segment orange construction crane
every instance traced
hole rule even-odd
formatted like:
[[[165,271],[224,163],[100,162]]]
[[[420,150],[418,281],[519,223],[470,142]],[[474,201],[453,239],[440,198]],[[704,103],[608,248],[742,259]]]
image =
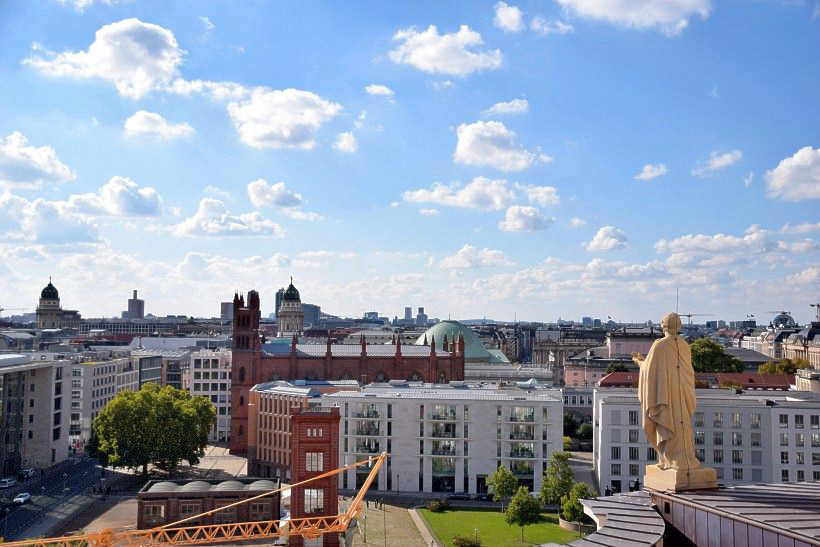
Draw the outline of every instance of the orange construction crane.
[[[192,545],[267,539],[295,535],[310,539],[315,539],[326,533],[344,533],[361,511],[361,501],[388,455],[385,451],[377,456],[340,468],[332,470],[303,481],[271,491],[171,523],[151,529],[114,532],[111,528],[95,533],[3,543],[3,547],[25,546],[30,547],[77,547],[84,544],[94,547],[125,546],[140,546],[166,544],[173,545]],[[217,512],[246,503],[354,468],[363,465],[372,465],[372,469],[347,511],[337,515],[298,518],[287,520],[271,520],[225,524],[178,526],[184,523],[204,517]]]

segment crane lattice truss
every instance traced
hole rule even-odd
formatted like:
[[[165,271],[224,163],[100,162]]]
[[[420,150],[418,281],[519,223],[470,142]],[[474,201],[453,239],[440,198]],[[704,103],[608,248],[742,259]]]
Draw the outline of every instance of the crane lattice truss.
[[[152,529],[114,532],[111,528],[95,533],[3,543],[3,547],[79,547],[86,544],[95,547],[119,546],[174,545],[187,545],[208,544],[267,539],[282,537],[299,536],[309,539],[315,539],[326,533],[341,533],[346,531],[351,523],[361,512],[361,501],[388,455],[385,451],[377,456],[340,468],[332,470],[303,481],[274,490]],[[236,523],[178,526],[184,523],[197,520],[209,515],[340,473],[362,465],[373,465],[370,472],[347,511],[337,515],[304,517],[286,520],[272,520]]]

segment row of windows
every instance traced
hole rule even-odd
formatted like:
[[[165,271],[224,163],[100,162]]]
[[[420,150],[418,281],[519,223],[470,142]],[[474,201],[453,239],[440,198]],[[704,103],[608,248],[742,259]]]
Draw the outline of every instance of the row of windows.
[[[219,391],[226,392],[230,389],[226,383],[193,383],[193,391]]]
[[[215,379],[230,379],[230,372],[224,371],[219,372],[217,371],[211,372],[207,371],[201,372],[197,371],[193,373],[194,375],[194,379]]]

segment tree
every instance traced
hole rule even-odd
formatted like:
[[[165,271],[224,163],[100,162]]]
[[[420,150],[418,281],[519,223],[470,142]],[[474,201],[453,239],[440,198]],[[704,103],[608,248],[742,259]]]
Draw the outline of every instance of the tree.
[[[502,501],[502,513],[503,511],[503,500],[511,496],[515,493],[518,486],[518,481],[508,469],[502,465],[486,479],[487,485],[492,489],[493,497],[493,501]]]
[[[586,483],[582,482],[576,482],[572,487],[568,493],[563,499],[561,505],[561,515],[563,519],[572,522],[579,522],[585,519],[586,516],[584,512],[583,507],[579,500],[593,498],[594,494]]]
[[[692,364],[695,372],[743,372],[743,366],[739,359],[725,353],[723,347],[712,341],[706,338],[700,338],[691,343]]]
[[[577,438],[584,440],[592,439],[593,433],[593,428],[591,423],[585,422],[580,425],[577,430],[576,434]]]
[[[619,372],[627,372],[631,369],[627,364],[623,363],[613,363],[608,366],[606,373]]]
[[[116,395],[100,412],[93,422],[93,451],[111,466],[141,470],[143,475],[147,475],[148,465],[153,464],[173,475],[180,461],[186,460],[191,465],[196,465],[204,454],[208,441],[208,435],[216,420],[216,411],[211,402],[203,397],[191,397],[189,393],[169,386],[161,389],[154,383],[147,383],[138,391],[125,390]]]
[[[563,417],[563,434],[566,436],[574,437],[578,426],[578,422],[575,419],[571,414],[565,413]]]
[[[519,525],[521,532],[521,541],[524,542],[523,530],[524,526],[538,522],[540,519],[540,505],[538,501],[530,495],[526,487],[521,486],[517,491],[513,497],[505,515],[506,522],[510,525]]]
[[[540,491],[541,502],[545,505],[559,504],[562,497],[566,495],[571,490],[574,479],[574,473],[569,464],[569,454],[565,452],[554,452],[551,457],[546,471],[543,476]]]
[[[795,359],[782,358],[775,361],[770,361],[759,366],[758,373],[763,374],[796,374],[798,369],[807,368],[811,368],[811,366],[807,360],[799,358]]]

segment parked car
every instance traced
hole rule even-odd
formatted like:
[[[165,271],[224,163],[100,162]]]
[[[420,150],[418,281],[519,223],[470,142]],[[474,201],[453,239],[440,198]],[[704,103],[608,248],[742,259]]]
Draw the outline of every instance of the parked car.
[[[470,499],[470,495],[466,493],[455,493],[447,496],[448,501],[449,500],[456,500],[469,501]]]
[[[475,499],[478,501],[492,501],[493,499],[493,494],[484,492],[486,493],[480,493],[476,494]]]
[[[20,493],[14,498],[13,502],[16,504],[21,505],[28,503],[31,499],[31,495],[29,493],[23,492],[24,493]]]
[[[9,488],[15,485],[17,480],[11,477],[8,477],[1,480],[0,481],[0,488]]]
[[[18,480],[25,481],[30,479],[34,477],[36,473],[35,469],[30,468],[29,468],[21,470],[18,474]]]

